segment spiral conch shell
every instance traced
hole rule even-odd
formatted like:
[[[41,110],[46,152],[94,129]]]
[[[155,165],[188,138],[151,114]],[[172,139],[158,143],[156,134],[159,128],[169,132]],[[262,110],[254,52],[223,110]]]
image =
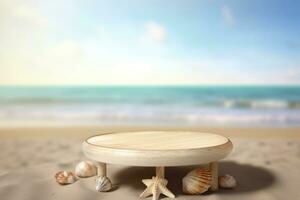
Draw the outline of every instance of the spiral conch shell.
[[[96,190],[100,192],[106,192],[112,189],[112,184],[110,180],[105,176],[98,176],[96,179]]]
[[[196,169],[188,173],[182,180],[183,188],[183,192],[187,194],[200,194],[205,192],[210,188],[212,181],[212,176],[210,170],[201,168],[197,169]]]
[[[75,177],[74,173],[65,171],[60,171],[56,173],[55,176],[56,180],[59,184],[64,185],[71,184],[77,181],[78,180],[76,176]]]
[[[79,163],[78,163],[75,169],[75,174],[79,177],[84,178],[94,176],[97,174],[97,167],[90,161],[83,161]]]
[[[225,175],[219,176],[219,186],[222,188],[231,189],[236,187],[237,185],[236,179],[232,176],[227,174]]]

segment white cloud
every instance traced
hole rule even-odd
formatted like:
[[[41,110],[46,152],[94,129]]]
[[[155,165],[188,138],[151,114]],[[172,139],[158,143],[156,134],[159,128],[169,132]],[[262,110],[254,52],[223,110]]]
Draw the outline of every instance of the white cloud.
[[[147,22],[145,26],[146,28],[146,33],[144,37],[146,39],[156,42],[160,43],[165,41],[166,37],[166,32],[165,28],[161,25],[155,22],[151,21],[149,22]]]
[[[71,70],[75,70],[80,67],[82,67],[82,62],[84,57],[84,53],[81,44],[77,43],[76,41],[68,40],[60,43],[52,47],[45,49],[44,50],[44,51],[39,53],[40,57],[39,58],[35,55],[32,55],[31,59],[36,68],[47,69],[47,68],[52,71],[53,70],[62,69]]]
[[[100,26],[97,26],[96,29],[97,33],[102,34],[106,31],[105,30],[104,27]]]
[[[41,14],[39,10],[35,7],[33,2],[27,1],[26,2],[26,3],[22,1],[1,1],[0,4],[0,22],[4,24],[11,25],[15,27],[18,26],[26,26],[39,27],[43,27],[47,26],[47,21]]]
[[[221,10],[222,12],[223,18],[226,24],[230,26],[234,26],[236,22],[235,18],[230,8],[230,7],[227,6],[227,5],[223,5],[225,6],[222,6]]]
[[[61,84],[76,83],[82,79],[86,80],[88,76],[84,76],[84,74],[89,72],[84,68],[87,66],[82,45],[75,41],[69,40],[67,41],[63,41],[57,44],[37,49],[35,48],[27,49],[27,52],[23,51],[19,52],[6,52],[6,56],[11,57],[10,54],[18,58],[15,62],[7,61],[0,54],[0,66],[8,66],[2,69],[1,69],[3,74],[0,73],[0,83],[9,84]]]
[[[292,69],[288,70],[287,74],[287,78],[290,79],[294,80],[295,79],[300,79],[300,70],[295,69]]]
[[[47,21],[41,16],[39,12],[32,8],[27,6],[19,6],[15,8],[12,13],[12,17],[14,17],[18,20],[22,21],[24,23],[39,27],[44,27],[47,25]]]

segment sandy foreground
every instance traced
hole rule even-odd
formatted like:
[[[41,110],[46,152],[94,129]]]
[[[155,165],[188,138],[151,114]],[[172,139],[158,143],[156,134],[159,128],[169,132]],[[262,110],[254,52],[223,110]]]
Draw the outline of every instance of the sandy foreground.
[[[55,182],[54,175],[58,170],[74,170],[74,165],[85,158],[81,151],[81,142],[88,136],[107,132],[149,130],[182,130],[201,131],[217,133],[230,137],[234,145],[234,150],[226,159],[220,162],[220,174],[231,174],[238,180],[238,187],[234,190],[221,190],[216,193],[192,196],[182,194],[181,187],[181,179],[189,171],[198,166],[174,167],[166,168],[166,176],[169,181],[168,187],[176,194],[176,199],[184,200],[195,199],[209,199],[213,200],[224,199],[260,199],[264,200],[283,199],[300,199],[299,183],[300,179],[300,128],[247,128],[239,127],[233,128],[225,127],[117,127],[48,127],[35,128],[30,127],[16,128],[0,128],[0,200],[11,200],[58,199],[87,200],[91,199],[128,200],[138,199],[139,194],[143,191],[144,187],[141,181],[142,178],[150,178],[154,173],[154,168],[108,165],[108,174],[115,186],[115,190],[107,193],[99,193],[94,190],[94,178],[81,179],[74,184],[66,186],[60,186]]]

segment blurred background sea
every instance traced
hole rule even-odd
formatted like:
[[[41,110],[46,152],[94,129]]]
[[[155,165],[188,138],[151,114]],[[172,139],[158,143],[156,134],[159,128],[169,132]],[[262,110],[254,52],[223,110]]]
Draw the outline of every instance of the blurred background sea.
[[[212,125],[267,126],[296,126],[300,124],[300,87],[294,86],[182,86],[113,86],[96,87],[0,87],[0,126],[8,122],[14,123],[42,121],[70,125],[183,125],[197,126],[198,125]]]

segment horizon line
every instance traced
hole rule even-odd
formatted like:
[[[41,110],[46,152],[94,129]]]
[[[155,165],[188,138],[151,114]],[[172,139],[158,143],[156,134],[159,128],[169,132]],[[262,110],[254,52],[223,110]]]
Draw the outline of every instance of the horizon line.
[[[0,88],[9,88],[20,87],[18,88],[25,87],[76,87],[254,87],[252,86],[259,87],[300,87],[300,84],[77,84],[79,85],[73,84],[37,84],[33,85],[33,84],[20,85],[20,84],[13,85],[7,84],[9,85],[1,85],[0,83]]]

